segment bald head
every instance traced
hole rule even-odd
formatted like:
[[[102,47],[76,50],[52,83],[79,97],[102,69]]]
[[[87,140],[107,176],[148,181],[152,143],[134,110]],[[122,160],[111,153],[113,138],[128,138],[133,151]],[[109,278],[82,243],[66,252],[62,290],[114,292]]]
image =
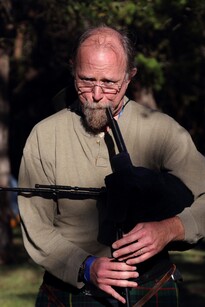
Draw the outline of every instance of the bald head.
[[[85,40],[81,43],[80,48],[86,47],[88,46],[97,49],[102,48],[106,49],[110,49],[114,52],[116,53],[120,53],[120,51],[125,58],[126,54],[124,49],[121,43],[120,36],[118,32],[112,29],[106,28],[101,28],[99,29],[93,30],[91,35]]]
[[[75,48],[74,47],[74,52],[72,60],[73,65],[73,69],[75,72],[76,62],[77,56],[80,48],[89,46],[96,49],[97,48],[111,49],[118,57],[119,53],[125,60],[126,64],[126,70],[128,73],[135,67],[134,62],[134,50],[130,41],[127,35],[110,27],[104,26],[98,26],[100,27],[93,28],[86,31],[79,39]]]

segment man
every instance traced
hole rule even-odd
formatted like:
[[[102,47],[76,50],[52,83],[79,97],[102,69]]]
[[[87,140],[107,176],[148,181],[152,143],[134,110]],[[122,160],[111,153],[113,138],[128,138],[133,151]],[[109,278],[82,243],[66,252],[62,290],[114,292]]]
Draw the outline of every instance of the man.
[[[136,73],[132,48],[126,35],[106,26],[101,26],[87,31],[80,38],[72,60],[72,66],[76,89],[79,99],[69,107],[40,122],[32,131],[27,141],[21,163],[19,178],[19,185],[33,187],[37,183],[48,185],[61,185],[102,188],[112,172],[111,157],[116,150],[113,134],[109,126],[107,111],[109,106],[118,123],[134,166],[156,171],[167,170],[184,182],[194,195],[194,203],[179,214],[157,221],[141,221],[112,244],[112,249],[101,240],[98,241],[99,225],[98,204],[104,200],[86,199],[56,198],[52,200],[45,197],[19,197],[19,204],[24,242],[26,249],[35,262],[42,266],[46,271],[36,304],[38,306],[118,306],[118,302],[125,304],[128,297],[123,295],[121,289],[130,290],[132,304],[145,295],[148,287],[157,286],[158,295],[161,288],[168,289],[160,298],[151,290],[149,302],[158,300],[159,306],[177,306],[176,294],[177,288],[174,279],[174,266],[166,266],[166,271],[158,268],[168,263],[167,254],[163,252],[168,244],[181,241],[194,244],[205,235],[204,219],[205,215],[204,195],[205,189],[205,162],[203,157],[196,149],[188,133],[171,118],[159,112],[153,112],[128,99],[125,95],[129,82]]]

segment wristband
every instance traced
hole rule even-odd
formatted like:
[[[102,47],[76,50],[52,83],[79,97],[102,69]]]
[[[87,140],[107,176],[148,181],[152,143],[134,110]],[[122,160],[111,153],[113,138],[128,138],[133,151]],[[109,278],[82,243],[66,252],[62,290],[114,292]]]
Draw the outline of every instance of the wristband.
[[[87,257],[86,258],[81,265],[78,273],[78,282],[85,282],[84,278],[85,264],[86,260],[90,257],[92,256],[90,255]]]
[[[90,282],[90,269],[92,264],[95,260],[97,257],[93,256],[90,256],[90,258],[89,256],[85,262],[84,276],[84,280],[88,283]]]

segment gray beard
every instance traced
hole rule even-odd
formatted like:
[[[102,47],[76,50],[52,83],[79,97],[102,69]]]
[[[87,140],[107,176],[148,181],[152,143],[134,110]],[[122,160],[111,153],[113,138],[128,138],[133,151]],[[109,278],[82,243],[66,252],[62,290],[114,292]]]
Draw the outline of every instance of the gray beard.
[[[106,103],[90,103],[88,102],[83,105],[83,112],[84,116],[82,119],[82,121],[83,125],[87,132],[88,132],[95,135],[103,131],[108,124],[108,119],[106,111],[107,107],[111,105],[111,103],[110,102]]]

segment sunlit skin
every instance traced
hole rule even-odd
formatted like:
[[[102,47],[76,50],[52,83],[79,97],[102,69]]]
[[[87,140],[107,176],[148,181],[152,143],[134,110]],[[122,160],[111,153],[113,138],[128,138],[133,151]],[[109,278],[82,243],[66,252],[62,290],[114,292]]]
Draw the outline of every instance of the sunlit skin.
[[[105,110],[109,105],[112,109],[114,117],[120,112],[124,103],[124,95],[131,78],[136,73],[136,69],[129,73],[127,73],[127,63],[124,51],[117,41],[115,42],[113,37],[111,46],[108,38],[106,37],[99,38],[99,36],[95,35],[85,41],[78,52],[77,59],[77,65],[75,73],[76,86],[86,119],[91,118],[90,126],[94,125],[99,128],[99,130],[104,128],[107,118]],[[96,86],[94,86],[92,92],[88,93],[81,93],[77,85],[84,80],[87,80],[95,82]],[[107,85],[117,85],[120,89],[117,94],[104,94],[100,86],[101,82]],[[118,44],[117,49],[112,47],[117,44]]]
[[[117,95],[113,94],[104,94],[100,86],[96,86],[93,88],[93,92],[80,95],[80,99],[83,105],[87,100],[95,104],[105,104],[110,101],[115,114],[119,112],[122,106],[125,92],[129,81],[123,82],[125,77],[126,71],[126,65],[124,57],[117,54],[109,48],[97,46],[98,47],[90,46],[85,46],[80,49],[78,56],[78,63],[76,71],[76,77],[77,81],[79,80],[88,79],[94,81],[99,84],[100,81],[107,82],[113,82],[123,86],[120,91]]]
[[[104,121],[106,121],[105,108],[111,106],[113,114],[116,118],[124,103],[124,94],[131,79],[136,73],[135,68],[131,72],[127,72],[126,57],[115,33],[111,32],[103,34],[97,34],[91,37],[84,42],[78,51],[74,76],[76,81],[76,87],[83,111],[89,117],[95,117],[94,121],[91,120],[91,124],[98,125],[104,130]],[[136,264],[144,261],[158,253],[171,241],[180,240],[184,240],[184,229],[180,219],[177,216],[169,219],[158,222],[139,223],[128,233],[123,236],[123,238],[113,243],[112,247],[114,251],[113,256],[120,260],[124,260],[124,262],[113,262],[112,259],[105,257],[99,257],[92,263],[90,274],[92,283],[121,302],[125,304],[125,299],[112,287],[138,287],[137,283],[129,280],[138,277],[138,273],[136,270]],[[117,94],[104,94],[100,86],[95,86],[92,92],[88,93],[82,93],[77,86],[79,82],[85,79],[95,81],[97,85],[101,82],[113,82],[118,84],[122,87]],[[85,108],[86,105],[91,106],[86,113]],[[98,108],[93,112],[92,108],[94,105]]]

